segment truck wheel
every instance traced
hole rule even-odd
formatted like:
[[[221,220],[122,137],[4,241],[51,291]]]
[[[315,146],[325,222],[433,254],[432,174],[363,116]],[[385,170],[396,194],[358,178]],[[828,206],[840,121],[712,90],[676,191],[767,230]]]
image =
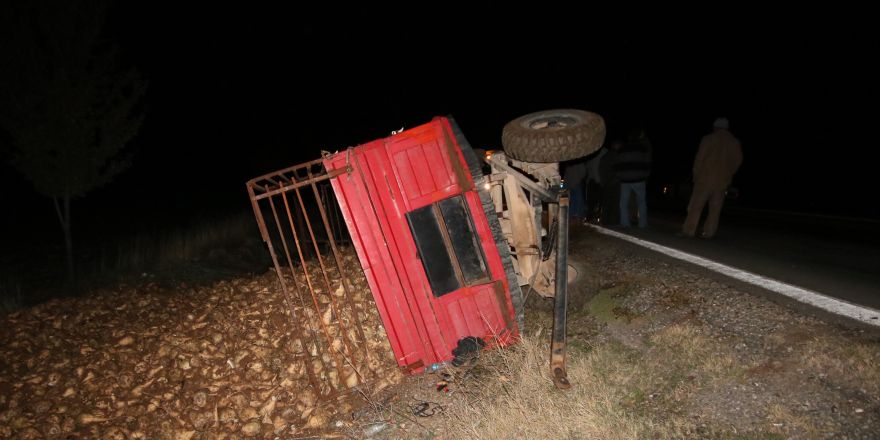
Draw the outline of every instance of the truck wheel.
[[[514,159],[526,162],[558,162],[575,159],[588,155],[598,150],[604,141],[606,130],[603,118],[597,114],[583,110],[569,109],[555,109],[527,114],[511,121],[504,126],[502,134],[502,145],[508,156]]]
[[[517,276],[514,270],[508,243],[502,232],[500,225],[490,193],[479,183],[476,187],[486,217],[499,253],[500,258],[508,280],[508,286],[520,335],[524,333],[524,300],[522,291],[519,285]],[[460,147],[472,177],[476,183],[483,177],[481,156],[477,156],[452,116],[448,116],[454,135]]]

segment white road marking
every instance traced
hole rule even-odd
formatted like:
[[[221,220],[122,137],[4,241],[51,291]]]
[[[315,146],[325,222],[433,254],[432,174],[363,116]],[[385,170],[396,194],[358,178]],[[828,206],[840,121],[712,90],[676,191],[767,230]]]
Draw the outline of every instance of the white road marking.
[[[874,326],[880,327],[880,311],[848,302],[814,291],[752,273],[685,252],[644,240],[596,225],[588,225],[603,234],[624,240],[683,261],[700,266],[732,278],[758,286],[831,313],[842,316]]]

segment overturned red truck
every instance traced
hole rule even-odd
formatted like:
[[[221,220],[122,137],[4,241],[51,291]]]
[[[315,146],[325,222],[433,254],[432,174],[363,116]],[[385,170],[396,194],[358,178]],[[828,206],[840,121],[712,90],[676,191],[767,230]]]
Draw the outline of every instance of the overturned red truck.
[[[452,118],[440,116],[423,125],[336,153],[325,153],[322,158],[252,179],[247,185],[261,234],[268,247],[294,319],[316,321],[304,327],[302,339],[312,341],[304,352],[316,365],[311,379],[325,397],[363,380],[337,380],[330,386],[314,372],[335,369],[335,377],[363,376],[356,365],[368,365],[370,352],[357,343],[366,341],[356,307],[351,301],[350,282],[341,261],[340,243],[349,244],[355,250],[398,365],[407,372],[419,372],[432,365],[452,360],[463,342],[479,341],[479,346],[498,346],[516,342],[523,325],[523,296],[520,286],[528,284],[546,296],[556,295],[556,314],[551,351],[551,367],[558,387],[568,387],[564,365],[565,292],[567,280],[567,192],[562,188],[557,161],[585,155],[599,148],[604,138],[604,123],[598,115],[578,110],[559,110],[529,114],[507,124],[503,138],[508,154],[476,155]],[[491,174],[483,175],[483,165],[491,166]],[[310,276],[309,266],[321,269]]]

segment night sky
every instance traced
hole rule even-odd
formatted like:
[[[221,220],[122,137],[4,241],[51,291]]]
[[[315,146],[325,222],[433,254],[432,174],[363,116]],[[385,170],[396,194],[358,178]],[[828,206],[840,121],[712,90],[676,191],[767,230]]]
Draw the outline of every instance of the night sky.
[[[125,61],[136,66],[149,80],[146,121],[131,147],[137,152],[132,167],[109,185],[76,202],[74,222],[148,223],[155,220],[249,209],[244,181],[261,174],[319,157],[320,150],[340,150],[384,136],[397,129],[422,124],[439,115],[453,115],[474,147],[500,148],[500,132],[505,122],[526,113],[551,108],[581,108],[604,115],[611,139],[633,125],[643,125],[655,147],[653,183],[687,181],[697,144],[718,115],[730,118],[732,132],[742,140],[745,162],[734,182],[742,191],[742,205],[878,217],[874,182],[877,112],[876,32],[849,19],[832,23],[782,14],[753,21],[740,16],[721,21],[715,13],[676,22],[551,10],[533,14],[526,10],[514,19],[499,12],[488,14],[450,6],[443,12],[397,10],[390,14],[337,4],[320,13],[282,6],[165,5],[141,1],[139,5],[119,4],[113,10],[105,33],[118,44]],[[2,170],[4,230],[22,230],[43,221],[56,227],[50,200],[40,196],[3,161]],[[347,8],[348,16],[341,19],[333,8]]]

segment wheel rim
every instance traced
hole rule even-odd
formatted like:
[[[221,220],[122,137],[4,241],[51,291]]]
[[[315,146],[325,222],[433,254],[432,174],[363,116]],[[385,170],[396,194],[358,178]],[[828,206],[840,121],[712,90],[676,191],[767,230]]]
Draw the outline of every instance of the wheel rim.
[[[578,120],[574,118],[566,116],[550,116],[546,117],[540,117],[527,122],[526,127],[532,129],[536,130],[555,129],[568,127],[576,124]]]

